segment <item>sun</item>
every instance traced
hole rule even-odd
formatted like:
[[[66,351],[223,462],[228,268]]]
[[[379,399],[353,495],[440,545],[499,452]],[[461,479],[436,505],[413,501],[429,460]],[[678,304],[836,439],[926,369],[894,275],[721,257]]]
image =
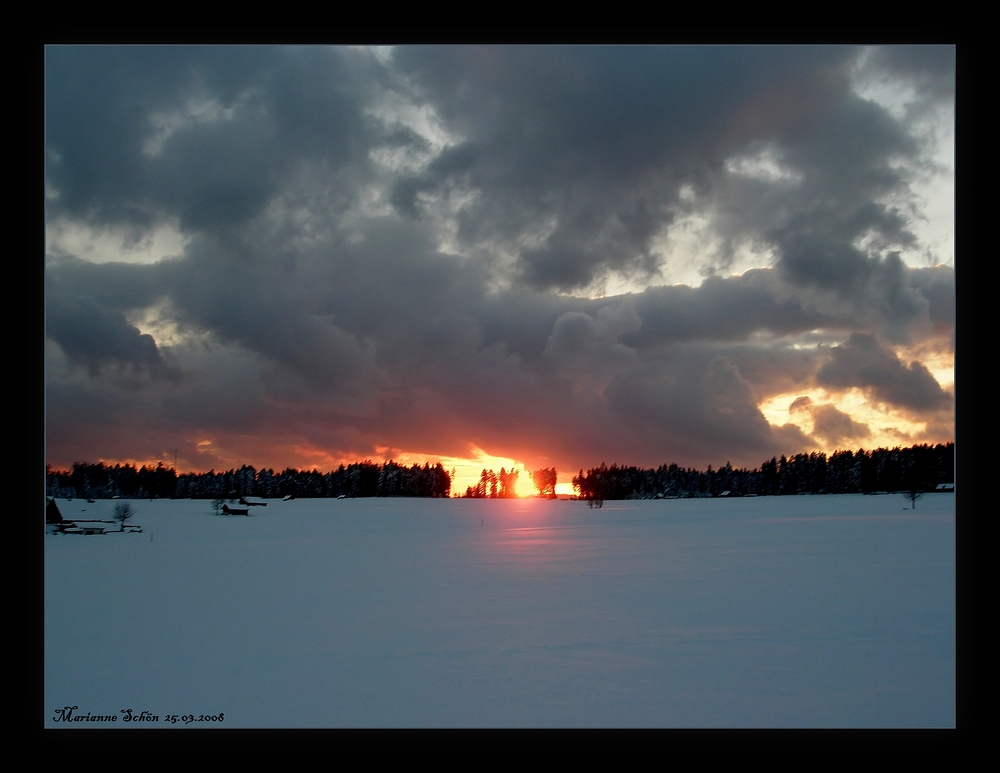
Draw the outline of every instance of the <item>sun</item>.
[[[474,487],[479,483],[482,470],[492,470],[498,474],[502,468],[508,472],[514,470],[518,472],[516,491],[517,497],[529,497],[537,493],[531,480],[529,468],[523,463],[511,458],[492,455],[480,448],[473,446],[470,457],[442,456],[429,454],[403,452],[395,455],[394,459],[397,463],[407,465],[439,462],[452,477],[451,494],[454,497],[463,495],[468,487]]]

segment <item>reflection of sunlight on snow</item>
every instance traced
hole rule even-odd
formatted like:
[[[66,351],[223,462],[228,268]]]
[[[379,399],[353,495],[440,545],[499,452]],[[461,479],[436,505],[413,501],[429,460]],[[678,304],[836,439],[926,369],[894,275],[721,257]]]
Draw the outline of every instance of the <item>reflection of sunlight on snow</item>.
[[[207,500],[145,500],[136,503],[144,534],[45,538],[45,701],[55,707],[69,694],[80,706],[111,703],[101,696],[139,694],[152,706],[209,705],[221,695],[230,701],[225,726],[688,726],[708,723],[753,727],[803,725],[954,727],[955,494],[929,496],[905,513],[901,497],[858,495],[608,502],[599,512],[580,502],[382,499],[272,501],[246,518],[216,517]],[[109,517],[115,502],[58,501],[64,515]],[[906,686],[872,708],[873,673],[882,684]],[[144,655],[107,666],[107,654],[130,648]]]
[[[608,522],[618,522],[621,514],[615,503],[606,504],[604,510],[588,509],[583,502],[532,498],[510,500],[463,500],[460,506],[474,523],[468,546],[476,555],[476,561],[499,572],[528,578],[541,575],[549,576],[565,572],[567,566],[575,566],[574,571],[607,573],[600,566],[621,560],[634,565],[644,563],[642,557],[648,549],[630,528],[621,529],[616,527],[614,539],[608,539]],[[630,502],[622,512],[634,513],[635,506]],[[653,509],[648,502],[642,509],[646,511]],[[648,517],[649,512],[643,512],[642,517]]]
[[[555,561],[566,561],[575,558],[579,547],[579,540],[568,534],[565,527],[512,526],[503,529],[493,538],[493,547],[506,557],[523,560],[533,563],[547,563]]]
[[[583,559],[596,548],[588,526],[578,523],[579,512],[571,513],[576,516],[570,524],[565,517],[572,514],[563,508],[563,504],[537,498],[531,499],[480,501],[484,526],[482,548],[495,560],[505,563],[513,562],[538,568]]]

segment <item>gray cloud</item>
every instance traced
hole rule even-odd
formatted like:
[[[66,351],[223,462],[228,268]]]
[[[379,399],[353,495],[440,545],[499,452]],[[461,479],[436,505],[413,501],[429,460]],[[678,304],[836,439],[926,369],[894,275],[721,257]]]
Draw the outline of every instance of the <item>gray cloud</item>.
[[[812,413],[814,424],[813,432],[817,435],[833,445],[839,445],[847,441],[867,437],[871,434],[866,424],[853,421],[848,414],[840,411],[832,405],[824,405],[815,408]]]
[[[789,408],[790,413],[803,412],[810,414],[813,422],[813,434],[823,439],[829,444],[838,446],[856,439],[870,437],[871,433],[866,424],[853,421],[849,415],[828,404],[816,406],[809,397],[803,396],[793,401]]]
[[[954,271],[950,267],[939,266],[934,268],[916,269],[909,272],[910,282],[914,289],[928,301],[928,318],[937,332],[951,332],[954,328],[956,304]]]
[[[365,119],[356,81],[359,58],[331,49],[303,49],[292,51],[269,47],[47,47],[46,135],[49,157],[46,174],[59,195],[49,208],[100,222],[151,223],[163,214],[178,216],[185,228],[225,227],[241,223],[256,215],[303,163],[325,163],[335,169],[364,158],[377,127]]]
[[[85,366],[94,374],[107,367],[127,368],[134,372],[152,375],[167,375],[171,374],[152,336],[143,333],[128,323],[123,313],[105,310],[92,299],[85,297],[73,298],[59,295],[50,291],[46,311],[46,334],[59,345],[71,362]]]
[[[627,339],[639,345],[698,339],[707,340],[741,340],[755,332],[766,331],[776,334],[804,332],[830,322],[821,312],[804,304],[802,298],[783,294],[775,279],[773,271],[751,271],[738,278],[726,279],[711,277],[696,289],[685,286],[648,288],[636,300],[637,309],[643,321],[643,327]]]
[[[737,241],[754,233],[776,248],[782,269],[790,280],[850,293],[864,286],[878,260],[853,244],[861,235],[882,249],[915,243],[905,213],[883,202],[887,195],[905,191],[909,180],[897,161],[920,153],[920,146],[886,110],[851,93],[849,74],[859,51],[842,48],[641,48],[628,50],[596,48],[527,49],[481,48],[406,48],[396,53],[397,66],[409,73],[465,143],[448,151],[422,175],[400,182],[395,200],[404,212],[416,213],[416,194],[461,182],[482,194],[461,220],[460,236],[470,243],[493,238],[511,243],[538,221],[553,220],[556,228],[540,245],[516,247],[521,279],[534,286],[569,288],[586,284],[605,268],[652,271],[651,238],[677,217],[682,187],[690,186],[704,199],[713,197],[725,203],[731,187],[720,187],[726,160],[774,146],[802,182],[744,186],[744,196],[732,201],[726,224]]]
[[[887,344],[945,340],[954,330],[954,270],[906,267],[899,253],[914,246],[907,166],[925,152],[906,122],[852,92],[850,74],[861,50],[835,47],[401,48],[385,66],[364,51],[338,49],[54,47],[47,50],[48,216],[90,225],[117,224],[138,233],[165,220],[177,221],[187,243],[182,255],[150,265],[94,264],[65,255],[48,257],[46,299],[49,337],[67,357],[50,368],[50,450],[68,464],[98,435],[124,455],[128,436],[143,448],[187,444],[189,458],[223,460],[226,451],[197,450],[193,438],[212,433],[249,458],[302,446],[363,457],[382,447],[461,456],[479,448],[565,469],[602,461],[758,464],[765,457],[815,447],[797,428],[770,426],[757,407],[762,399],[819,384],[837,389],[860,386],[881,400],[935,417],[952,403],[922,364],[901,364]],[[749,242],[773,257],[774,267],[710,277],[697,287],[659,285],[657,239],[691,213],[703,213],[719,249],[691,258],[721,272]],[[867,63],[941,97],[948,69],[912,54]],[[618,297],[588,298],[566,294],[616,269],[654,286]],[[812,414],[821,438],[859,436],[832,407]],[[154,305],[176,334],[160,341],[127,321]],[[117,369],[152,377],[126,388],[109,375]]]
[[[704,464],[725,448],[729,457],[748,464],[750,459],[762,460],[788,444],[789,437],[779,438],[758,409],[753,390],[734,365],[725,358],[696,350],[690,350],[669,360],[651,363],[615,381],[609,395],[609,401],[615,411],[628,421],[641,441],[645,458],[672,458],[681,453]],[[795,445],[800,448],[811,443],[802,433],[793,430]]]
[[[817,382],[824,387],[842,389],[857,387],[870,390],[878,399],[901,407],[917,410],[933,410],[949,407],[952,401],[950,395],[943,390],[924,365],[914,360],[908,367],[902,363],[894,352],[880,345],[873,335],[854,332],[847,343],[832,349],[829,361],[820,368],[817,374]]]
[[[868,62],[869,67],[886,75],[902,78],[910,82],[919,92],[931,98],[941,100],[952,98],[955,92],[955,78],[956,48],[950,45],[895,45],[881,47],[874,50]]]

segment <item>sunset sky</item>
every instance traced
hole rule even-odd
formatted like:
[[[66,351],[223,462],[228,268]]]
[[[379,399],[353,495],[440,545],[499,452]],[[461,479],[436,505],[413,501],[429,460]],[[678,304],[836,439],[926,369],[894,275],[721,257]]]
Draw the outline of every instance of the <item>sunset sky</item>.
[[[557,468],[562,488],[580,468],[609,463],[756,466],[773,455],[954,440],[954,46],[924,47],[63,47],[46,48],[46,458],[56,468],[92,461],[176,464],[180,472],[255,466],[329,469],[354,460],[439,461],[458,472],[460,491],[485,467]]]

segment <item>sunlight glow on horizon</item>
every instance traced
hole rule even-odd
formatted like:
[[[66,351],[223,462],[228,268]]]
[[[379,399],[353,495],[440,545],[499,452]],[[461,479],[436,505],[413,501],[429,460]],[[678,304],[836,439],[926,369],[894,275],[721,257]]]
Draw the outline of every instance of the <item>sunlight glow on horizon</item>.
[[[518,497],[529,497],[537,493],[531,480],[530,471],[526,465],[511,458],[490,455],[477,447],[473,449],[475,458],[445,457],[438,457],[450,475],[453,468],[455,472],[452,482],[451,493],[453,497],[463,495],[468,487],[475,487],[479,482],[482,470],[487,469],[499,473],[502,468],[509,472],[514,469],[519,472],[516,489]]]
[[[235,453],[236,459],[219,457],[222,450],[214,440],[203,438],[194,443],[195,452],[211,452],[215,458],[213,465],[192,464],[182,453],[178,455],[176,468],[179,475],[193,473],[202,474],[212,469],[219,472],[250,465],[259,470],[270,468],[278,473],[290,466],[303,471],[316,469],[324,473],[335,470],[341,465],[370,461],[380,464],[390,461],[406,467],[441,464],[450,476],[454,470],[451,489],[452,497],[463,496],[468,487],[478,485],[483,468],[499,473],[501,469],[518,472],[516,491],[518,498],[534,497],[538,493],[531,479],[531,471],[527,465],[512,458],[491,455],[477,447],[473,447],[474,457],[461,457],[405,452],[378,446],[375,454],[357,454],[342,458],[312,447],[296,446],[290,449],[298,459],[277,465],[244,459],[244,454]],[[175,468],[173,451],[163,451],[159,457],[151,456],[145,459],[102,457],[95,460],[113,468],[116,464],[155,468],[159,462],[169,468]],[[572,495],[571,483],[558,483],[556,489],[557,495]]]

